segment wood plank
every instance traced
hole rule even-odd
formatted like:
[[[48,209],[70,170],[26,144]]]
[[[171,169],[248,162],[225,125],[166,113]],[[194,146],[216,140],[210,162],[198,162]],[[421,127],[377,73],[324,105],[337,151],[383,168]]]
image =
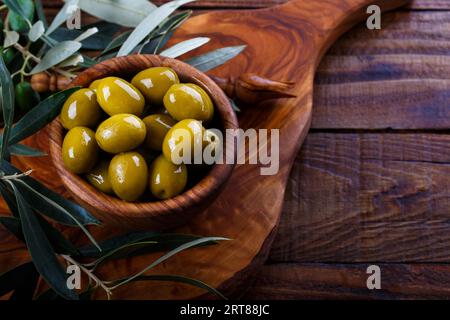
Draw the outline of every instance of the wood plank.
[[[449,105],[450,87],[450,12],[396,12],[385,16],[389,22],[382,31],[369,31],[362,25],[347,34],[332,47],[319,67],[316,78],[314,113],[312,128],[319,129],[444,129],[450,127]]]
[[[447,285],[450,281],[450,266],[439,264],[379,264],[381,271],[381,290],[368,290],[366,285],[367,277],[366,271],[369,264],[285,264],[265,265],[257,275],[255,283],[245,295],[244,299],[264,300],[277,299],[363,299],[450,299],[450,289]]]
[[[207,8],[211,9],[218,8],[225,8],[242,9],[249,8],[249,9],[269,7],[287,2],[287,0],[200,0],[188,5],[188,6],[194,8]],[[415,0],[407,7],[412,9],[439,10],[446,10],[450,9],[450,2],[447,0]],[[43,4],[47,7],[60,7],[62,2],[59,0],[43,0]],[[152,2],[158,5],[171,1],[169,0],[153,0]]]
[[[314,262],[370,262],[374,261],[393,262],[450,262],[450,136],[435,134],[394,134],[360,133],[348,134],[312,133],[308,137],[294,165],[288,184],[279,229],[270,254],[271,261]]]

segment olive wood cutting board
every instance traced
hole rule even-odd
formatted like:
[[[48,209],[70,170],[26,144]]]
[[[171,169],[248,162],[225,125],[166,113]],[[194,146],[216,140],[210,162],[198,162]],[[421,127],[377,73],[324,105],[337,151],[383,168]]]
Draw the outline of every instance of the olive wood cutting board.
[[[280,129],[280,169],[278,174],[273,176],[261,176],[259,165],[238,165],[220,196],[208,209],[197,216],[187,225],[175,231],[179,232],[227,237],[233,240],[205,248],[194,249],[175,256],[153,270],[153,274],[176,274],[199,279],[217,288],[227,295],[241,294],[252,275],[265,260],[271,245],[281,213],[286,183],[294,160],[308,131],[311,122],[314,74],[322,56],[338,37],[357,23],[367,18],[366,7],[371,4],[377,4],[385,11],[394,9],[408,2],[407,0],[294,0],[285,4],[266,9],[238,11],[217,11],[196,16],[188,20],[175,34],[171,43],[196,36],[208,36],[212,42],[199,52],[225,46],[247,44],[246,50],[235,59],[209,74],[226,78],[235,78],[244,73],[253,73],[275,80],[296,82],[292,92],[297,98],[271,100],[255,106],[246,106],[239,115],[240,128],[271,129]],[[188,299],[202,296],[203,291],[186,285],[161,282],[140,282],[131,284],[114,292],[113,299]],[[34,176],[61,193],[65,192],[48,157],[15,159],[15,163],[23,169],[34,168]],[[134,273],[148,265],[158,255],[146,255],[109,263],[99,270],[100,278],[111,279]],[[2,269],[29,259],[25,251],[0,229],[0,265]],[[48,151],[48,133],[45,129],[26,141],[31,145]],[[103,227],[93,232],[97,237],[110,236],[114,231]],[[81,236],[76,232],[72,237]],[[99,292],[99,298],[105,297]]]

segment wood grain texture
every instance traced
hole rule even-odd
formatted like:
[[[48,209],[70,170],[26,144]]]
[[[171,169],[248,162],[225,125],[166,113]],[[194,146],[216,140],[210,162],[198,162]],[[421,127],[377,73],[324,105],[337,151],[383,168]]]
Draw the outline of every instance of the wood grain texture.
[[[187,7],[195,8],[219,9],[225,8],[230,9],[245,9],[266,8],[285,3],[289,0],[199,0],[193,3],[189,3]],[[419,10],[419,9],[430,10],[430,9],[437,10],[446,10],[450,9],[450,4],[448,0],[413,0],[407,7],[407,8]],[[43,4],[47,7],[60,8],[62,1],[60,0],[42,0]],[[163,4],[171,0],[153,0],[152,2],[158,5]]]
[[[202,213],[187,226],[176,231],[207,235],[220,235],[230,237],[233,241],[209,248],[198,249],[177,256],[153,272],[182,274],[202,280],[230,294],[242,286],[266,258],[281,211],[285,186],[292,164],[309,127],[311,117],[313,80],[316,67],[328,47],[344,32],[365,16],[365,7],[374,1],[358,0],[316,2],[296,0],[285,5],[265,10],[247,11],[214,12],[192,18],[179,29],[173,42],[197,35],[211,36],[213,40],[206,50],[225,45],[246,43],[248,47],[245,53],[226,66],[216,69],[212,74],[235,77],[245,72],[254,72],[271,79],[292,81],[296,83],[297,99],[277,100],[259,109],[247,109],[241,114],[240,123],[243,128],[280,129],[280,144],[281,154],[279,175],[262,177],[259,172],[260,166],[238,165],[223,193],[208,210]],[[199,295],[199,290],[187,289],[183,286],[162,284],[149,287],[147,283],[134,283],[115,294],[115,298],[191,298]],[[136,272],[146,266],[152,257],[145,256],[115,262],[102,270],[102,276],[108,278]],[[374,2],[386,10],[392,9],[408,1],[381,0]],[[110,235],[111,231],[105,228],[99,232]]]
[[[270,254],[271,261],[311,262],[450,262],[450,210],[450,136],[437,134],[417,134],[363,133],[358,134],[314,133],[309,135],[296,161],[290,177],[279,230]]]
[[[366,271],[369,264],[330,264],[316,263],[312,264],[300,263],[284,263],[264,266],[258,274],[254,286],[245,294],[244,299],[266,300],[275,299],[329,299],[338,300],[359,299],[370,300],[375,299],[379,300],[406,299],[450,299],[450,289],[447,285],[450,281],[450,266],[446,264],[415,264],[411,265],[399,264],[379,264],[381,271],[381,290],[368,290],[366,285],[367,277]]]
[[[332,47],[320,66],[316,77],[315,110],[312,127],[318,129],[425,129],[442,130],[450,127],[449,106],[450,101],[449,97],[450,30],[435,22],[439,20],[445,25],[450,24],[450,12],[402,12],[385,14],[386,25],[381,31],[369,32],[362,26],[351,31]]]

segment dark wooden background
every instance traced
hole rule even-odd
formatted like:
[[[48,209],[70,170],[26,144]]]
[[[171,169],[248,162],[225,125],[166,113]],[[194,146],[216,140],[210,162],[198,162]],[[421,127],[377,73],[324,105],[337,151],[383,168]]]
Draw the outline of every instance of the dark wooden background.
[[[359,298],[450,298],[450,172],[450,0],[416,0],[408,7],[383,16],[383,30],[370,32],[363,26],[356,28],[341,39],[331,49],[320,66],[317,74],[312,128],[292,170],[279,229],[269,259],[244,297],[248,299]],[[270,6],[286,2],[281,0],[222,0],[218,1],[199,1],[191,6],[198,11],[224,9],[252,9]],[[382,272],[382,290],[369,291],[366,287],[366,268],[372,264],[379,264]],[[58,1],[46,1],[47,6],[59,6]]]

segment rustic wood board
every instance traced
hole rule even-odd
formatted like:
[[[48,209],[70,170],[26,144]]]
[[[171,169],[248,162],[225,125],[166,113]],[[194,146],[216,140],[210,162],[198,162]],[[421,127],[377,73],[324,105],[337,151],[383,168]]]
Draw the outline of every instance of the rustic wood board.
[[[298,0],[279,7],[256,11],[235,11],[205,14],[191,19],[178,34],[178,40],[196,34],[211,35],[214,40],[212,46],[247,43],[249,47],[244,55],[238,58],[233,65],[220,68],[213,73],[219,75],[236,76],[243,72],[255,72],[275,79],[297,81],[297,99],[278,101],[263,106],[259,109],[247,109],[241,116],[242,128],[281,128],[281,171],[277,177],[260,177],[259,167],[239,166],[224,193],[213,206],[181,231],[199,234],[212,234],[232,237],[234,241],[207,249],[200,249],[178,256],[155,272],[178,273],[201,279],[229,293],[241,285],[264,259],[270,246],[280,214],[285,185],[292,164],[309,126],[311,114],[313,80],[315,68],[326,49],[340,34],[364,16],[365,5],[373,2],[364,0],[334,1],[319,3]],[[160,283],[151,287],[151,293],[148,285],[136,284],[115,294],[115,298],[191,298],[199,295],[199,291]],[[118,276],[139,270],[148,263],[150,257],[140,257],[114,263],[103,270],[104,277]],[[56,188],[60,188],[51,167],[44,161],[32,163],[34,167],[39,166],[39,175]],[[391,9],[407,1],[376,1],[385,9]],[[45,132],[31,140],[31,144],[40,144],[45,150]],[[22,162],[27,168],[31,162]],[[102,230],[106,235],[111,230]]]
[[[285,3],[289,0],[199,0],[189,4],[185,7],[195,8],[196,10],[201,9],[245,9],[266,8]],[[450,2],[447,0],[414,0],[404,8],[415,9],[422,9],[443,10],[450,9]],[[44,7],[53,7],[57,8],[61,7],[62,0],[43,0]],[[167,2],[171,0],[153,0],[152,2],[159,5]]]
[[[268,265],[262,268],[257,280],[245,297],[253,299],[345,298],[368,299],[450,298],[448,287],[450,276],[448,265],[450,261],[449,223],[450,176],[448,172],[449,158],[449,111],[448,86],[449,74],[446,70],[450,53],[448,49],[450,30],[435,21],[447,24],[450,18],[450,11],[439,11],[439,1],[429,1],[431,11],[411,11],[403,10],[385,14],[383,20],[390,21],[382,30],[370,34],[362,27],[354,28],[333,46],[318,69],[316,79],[312,133],[308,136],[296,161],[289,180],[279,229],[270,254]],[[370,291],[366,289],[366,267],[372,263],[380,264],[382,271],[382,291]],[[407,91],[385,96],[384,102],[375,109],[372,101],[385,93],[393,83]],[[353,110],[365,108],[350,120],[339,115],[349,110],[344,103],[333,104],[341,99],[352,101]],[[363,96],[353,89],[356,83],[370,82],[373,91]],[[405,93],[417,91],[422,93],[420,104]],[[329,237],[330,232],[337,235],[326,246],[324,240]],[[346,229],[350,241],[339,242]],[[419,88],[424,83],[431,89],[430,93]],[[325,221],[334,221],[333,232]],[[360,46],[367,38],[371,46]],[[317,181],[321,182],[322,192],[318,192]],[[372,117],[383,112],[385,117]]]

